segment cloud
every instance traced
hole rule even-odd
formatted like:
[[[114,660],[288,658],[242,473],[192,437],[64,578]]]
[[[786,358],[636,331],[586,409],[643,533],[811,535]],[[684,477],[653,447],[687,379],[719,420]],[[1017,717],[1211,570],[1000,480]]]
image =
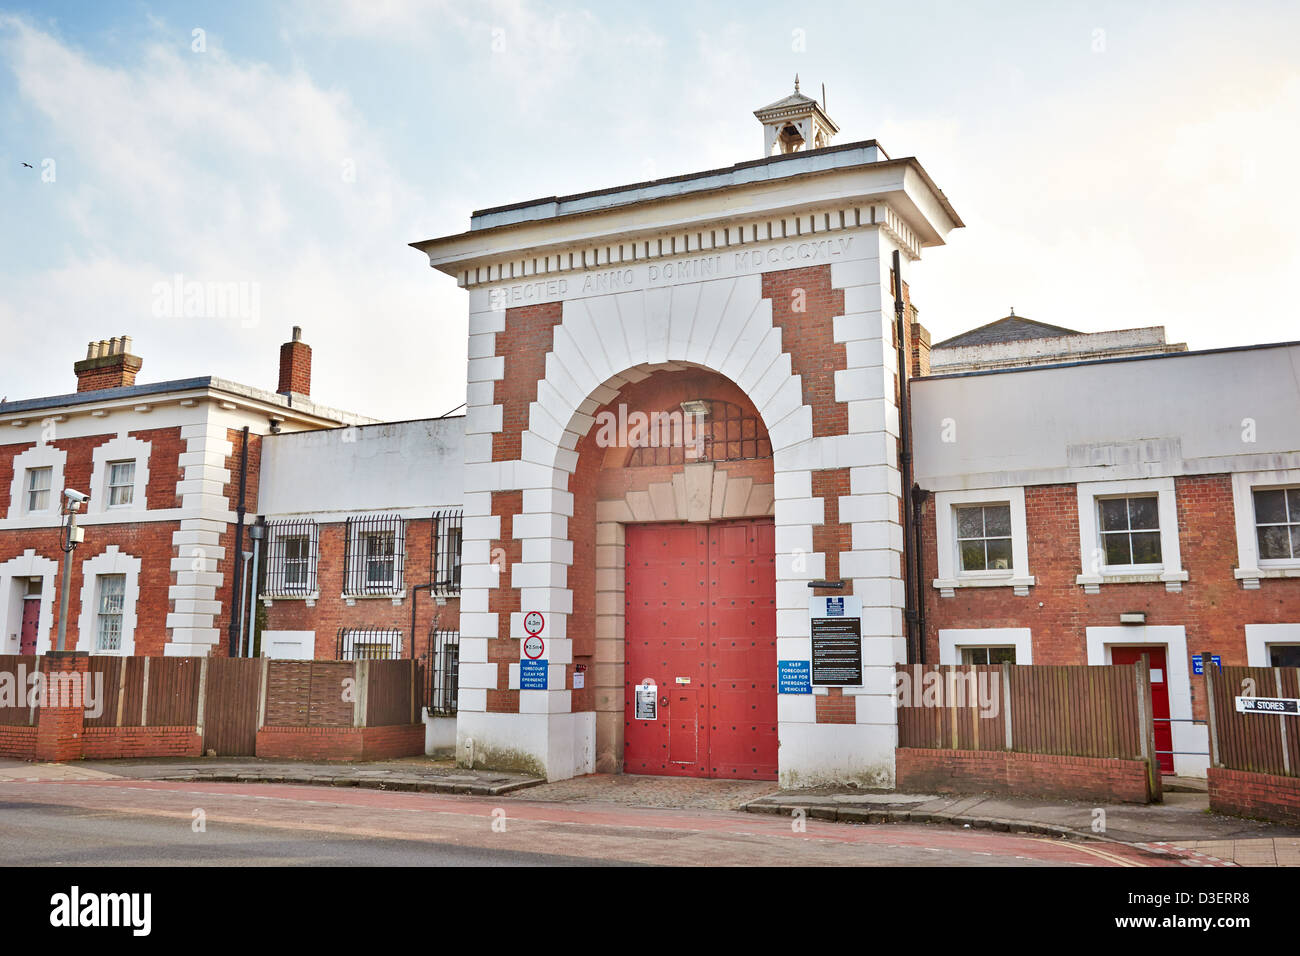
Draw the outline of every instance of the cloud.
[[[65,342],[39,350],[40,361],[11,377],[9,395],[58,393],[71,383],[70,364],[81,355],[66,342],[130,333],[146,362],[141,381],[211,373],[273,388],[278,345],[297,323],[316,350],[314,393],[321,401],[378,415],[436,414],[463,400],[464,304],[447,282],[436,282],[406,243],[421,233],[416,214],[429,204],[388,163],[382,137],[338,90],[321,88],[301,67],[281,71],[236,57],[209,39],[206,52],[191,52],[189,31],[171,32],[159,24],[128,67],[107,65],[25,20],[0,19],[0,48],[15,80],[20,108],[47,124],[59,177],[41,195],[60,239],[37,269],[8,277],[0,297],[6,313],[38,328],[57,328]],[[260,316],[252,328],[247,317],[158,318],[151,309],[155,285],[178,274],[201,283],[254,283],[260,291]]]

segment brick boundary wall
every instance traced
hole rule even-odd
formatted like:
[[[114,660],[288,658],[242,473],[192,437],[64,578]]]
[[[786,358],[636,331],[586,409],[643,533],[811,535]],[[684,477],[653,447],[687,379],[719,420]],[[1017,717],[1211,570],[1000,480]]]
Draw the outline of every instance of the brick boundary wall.
[[[421,724],[358,728],[296,727],[265,727],[257,731],[256,756],[260,758],[339,761],[369,760],[423,755],[425,743],[425,725]]]
[[[170,727],[88,727],[83,730],[81,752],[82,759],[102,759],[160,757],[202,757],[202,737],[193,726],[174,726]]]
[[[1300,778],[1212,767],[1207,770],[1207,778],[1210,809],[1217,812],[1296,825],[1300,825]]]
[[[900,791],[951,793],[986,792],[1145,804],[1153,801],[1148,789],[1146,765],[1143,761],[995,751],[935,750],[900,748],[896,750],[896,788]]]
[[[0,726],[0,757],[24,760],[35,760],[36,751],[37,728],[28,726]]]

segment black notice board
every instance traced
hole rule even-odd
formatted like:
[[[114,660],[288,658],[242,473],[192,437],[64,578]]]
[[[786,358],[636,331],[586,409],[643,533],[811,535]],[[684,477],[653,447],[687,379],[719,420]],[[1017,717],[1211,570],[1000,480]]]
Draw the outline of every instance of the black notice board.
[[[860,686],[863,680],[860,617],[833,617],[821,618],[813,617],[811,621],[811,684],[821,686]]]

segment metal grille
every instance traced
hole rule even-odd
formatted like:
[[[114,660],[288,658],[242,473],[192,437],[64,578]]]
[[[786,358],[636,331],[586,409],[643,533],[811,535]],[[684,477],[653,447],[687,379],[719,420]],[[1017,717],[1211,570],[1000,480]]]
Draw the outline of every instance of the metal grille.
[[[349,518],[346,524],[346,545],[344,579],[344,593],[349,596],[399,593],[403,588],[405,551],[404,540],[404,523],[398,515],[381,515]]]
[[[459,594],[461,589],[461,549],[463,533],[463,512],[459,509],[435,512],[433,516],[433,529],[431,537],[431,560],[430,565],[433,570],[436,592],[446,594]]]
[[[457,713],[458,664],[459,660],[459,632],[454,631],[431,629],[429,644],[424,659],[426,679],[424,703],[431,715],[449,716]]]
[[[401,630],[382,628],[340,628],[337,633],[336,656],[338,660],[377,660],[400,659],[402,655],[402,634]]]
[[[715,462],[771,458],[772,449],[768,432],[758,417],[729,402],[703,399],[685,403],[708,408],[702,415],[694,415],[681,411],[661,412],[650,415],[645,430],[638,431],[629,423],[627,441],[633,447],[627,461],[627,466],[674,465],[692,461],[710,461]]]
[[[317,568],[319,548],[319,533],[317,523],[310,519],[269,522],[268,527],[268,550],[265,585],[262,593],[269,596],[283,596],[313,594],[317,592]]]

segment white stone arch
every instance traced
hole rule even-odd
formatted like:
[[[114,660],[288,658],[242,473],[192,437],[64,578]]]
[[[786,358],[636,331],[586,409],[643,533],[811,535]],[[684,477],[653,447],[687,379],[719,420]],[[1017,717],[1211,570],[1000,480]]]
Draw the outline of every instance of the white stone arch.
[[[563,300],[515,461],[491,461],[492,433],[502,431],[503,406],[496,404],[494,386],[506,373],[495,338],[506,331],[505,311],[472,312],[466,447],[465,526],[458,747],[461,761],[532,767],[555,779],[594,771],[595,714],[572,714],[572,692],[563,681],[574,654],[567,624],[574,605],[568,570],[574,561],[568,523],[575,510],[568,480],[577,467],[577,442],[594,424],[592,414],[627,384],[667,367],[698,367],[727,377],[746,394],[767,426],[773,449],[773,505],[777,558],[777,658],[809,660],[808,582],[826,577],[826,555],[813,551],[813,528],[825,522],[825,502],[812,494],[815,471],[849,469],[852,490],[838,497],[839,521],[852,525],[853,550],[840,553],[840,573],[864,599],[864,686],[846,692],[855,697],[856,724],[817,724],[814,695],[779,697],[780,777],[790,786],[845,778],[872,785],[892,785],[896,722],[892,698],[894,664],[904,658],[901,574],[893,347],[879,303],[878,258],[831,264],[831,287],[844,290],[844,315],[834,317],[833,341],[846,345],[847,367],[834,373],[834,399],[848,406],[848,434],[814,437],[812,407],[803,403],[801,377],[795,374],[759,273],[697,280],[673,275],[679,283]],[[486,711],[491,688],[518,688],[518,665],[510,665],[508,684],[488,656],[488,642],[498,635],[499,613],[489,611],[489,593],[500,586],[518,590],[521,609],[506,623],[512,637],[523,637],[523,611],[540,610],[546,615],[549,690],[520,690],[518,714]],[[492,492],[522,491],[520,513],[504,520],[492,514]],[[492,542],[505,535],[521,543],[521,560],[499,569]]]
[[[32,549],[26,549],[23,553],[0,564],[0,606],[5,629],[0,638],[0,653],[19,654],[22,605],[24,597],[16,591],[29,578],[38,577],[42,579],[37,639],[35,653],[44,655],[50,648],[50,632],[53,624],[52,607],[59,562],[38,554]]]
[[[135,652],[135,634],[137,622],[137,601],[139,594],[139,576],[142,562],[140,558],[121,551],[117,545],[109,545],[102,553],[83,562],[76,650],[86,653],[95,653],[96,621],[99,604],[98,575],[120,574],[124,576],[124,597],[122,617],[120,656],[133,656]]]

